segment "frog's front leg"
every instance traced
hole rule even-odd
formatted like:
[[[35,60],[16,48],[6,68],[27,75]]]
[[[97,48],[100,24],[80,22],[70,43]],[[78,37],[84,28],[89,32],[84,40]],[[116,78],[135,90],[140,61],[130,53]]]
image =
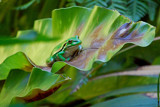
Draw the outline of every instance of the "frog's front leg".
[[[62,51],[58,53],[58,57],[63,61],[69,61],[71,58],[70,57],[66,59],[67,58],[63,57],[63,54],[66,52]]]
[[[76,56],[80,54],[82,51],[82,47],[83,46],[79,45]]]
[[[66,61],[70,61],[71,59],[69,56],[66,60]]]
[[[82,50],[82,45],[79,45],[78,49],[80,53]]]
[[[62,51],[57,54],[59,59],[63,61],[65,61],[67,59],[63,57],[63,54],[66,52]]]

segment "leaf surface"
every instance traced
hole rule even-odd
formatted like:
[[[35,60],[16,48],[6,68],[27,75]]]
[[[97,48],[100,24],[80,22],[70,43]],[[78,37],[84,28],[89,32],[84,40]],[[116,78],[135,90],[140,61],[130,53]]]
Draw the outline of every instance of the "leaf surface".
[[[4,47],[0,47],[0,50],[4,50],[8,47],[7,52],[3,51],[1,56],[5,56],[0,60],[2,61],[9,55],[13,54],[18,51],[22,51],[34,62],[38,65],[45,65],[45,61],[49,56],[53,48],[55,53],[58,48],[62,46],[67,39],[76,35],[78,35],[82,41],[83,51],[76,57],[72,60],[66,63],[79,69],[85,71],[90,69],[95,61],[99,61],[106,62],[110,60],[112,56],[122,48],[124,44],[129,43],[133,43],[140,46],[145,46],[149,45],[152,41],[155,35],[155,28],[147,23],[141,21],[136,23],[132,22],[127,18],[121,15],[116,11],[111,10],[96,6],[92,9],[80,7],[74,7],[62,9],[57,9],[52,12],[52,19],[45,19],[36,21],[34,26],[34,30],[43,35],[39,37],[57,38],[61,39],[54,42],[50,41],[46,42],[35,42],[26,44],[18,45],[11,45]],[[22,34],[23,36],[23,31]]]
[[[122,48],[124,44],[129,43],[133,43],[140,46],[146,46],[150,44],[154,37],[155,33],[155,28],[152,26],[146,23],[141,21],[136,23],[132,22],[128,19],[126,17],[122,16],[116,11],[106,9],[96,6],[92,9],[88,9],[79,7],[74,7],[66,9],[62,9],[54,10],[52,13],[53,21],[53,34],[62,36],[63,37],[69,37],[67,38],[77,35],[79,35],[82,42],[83,49],[84,49],[81,54],[72,60],[68,62],[67,63],[79,69],[84,70],[89,70],[92,66],[92,65],[95,61],[99,61],[106,62],[111,59],[112,56]],[[66,18],[68,17],[69,14],[71,18]],[[62,26],[58,26],[59,24],[64,25]]]
[[[12,69],[19,69],[23,70],[27,72],[31,72],[33,67],[34,67],[34,63],[33,65],[29,60],[29,59],[24,53],[20,52],[17,53],[9,57],[1,64],[0,65],[0,80],[6,79],[9,73]]]
[[[60,88],[60,87],[67,79],[64,78],[57,74],[54,74],[50,72],[42,71],[42,70],[38,68],[34,68],[31,73],[16,69],[12,70],[9,75],[1,91],[0,98],[0,104],[1,106],[5,106],[9,105],[12,99],[15,98],[18,100],[22,100],[26,102],[31,102],[35,101],[40,100],[48,96],[53,93]]]
[[[157,104],[157,99],[155,98],[151,98],[153,97],[148,96],[148,94],[138,94],[134,95],[131,95],[119,97],[114,99],[99,103],[92,106],[93,107],[107,107],[105,106],[114,107],[120,107],[118,106],[129,107],[127,106],[134,107],[138,106],[145,107],[155,107],[159,106]],[[118,102],[120,103],[117,103]]]

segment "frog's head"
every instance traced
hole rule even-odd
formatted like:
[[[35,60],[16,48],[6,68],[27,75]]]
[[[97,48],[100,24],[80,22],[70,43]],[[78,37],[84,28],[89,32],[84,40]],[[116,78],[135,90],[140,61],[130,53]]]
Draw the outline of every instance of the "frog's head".
[[[78,38],[80,37],[76,35],[76,36],[71,38],[67,40],[66,45],[68,47],[78,45],[79,45],[83,42]]]

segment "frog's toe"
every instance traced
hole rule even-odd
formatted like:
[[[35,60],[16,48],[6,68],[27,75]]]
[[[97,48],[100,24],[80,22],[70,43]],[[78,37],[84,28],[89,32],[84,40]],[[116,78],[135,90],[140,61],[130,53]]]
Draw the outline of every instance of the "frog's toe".
[[[68,61],[72,58],[67,58],[66,61]]]

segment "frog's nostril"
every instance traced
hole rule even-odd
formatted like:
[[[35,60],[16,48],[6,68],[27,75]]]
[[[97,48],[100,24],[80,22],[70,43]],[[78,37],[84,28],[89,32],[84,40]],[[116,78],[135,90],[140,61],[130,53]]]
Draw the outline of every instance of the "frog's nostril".
[[[79,36],[77,35],[74,37],[79,38]]]

